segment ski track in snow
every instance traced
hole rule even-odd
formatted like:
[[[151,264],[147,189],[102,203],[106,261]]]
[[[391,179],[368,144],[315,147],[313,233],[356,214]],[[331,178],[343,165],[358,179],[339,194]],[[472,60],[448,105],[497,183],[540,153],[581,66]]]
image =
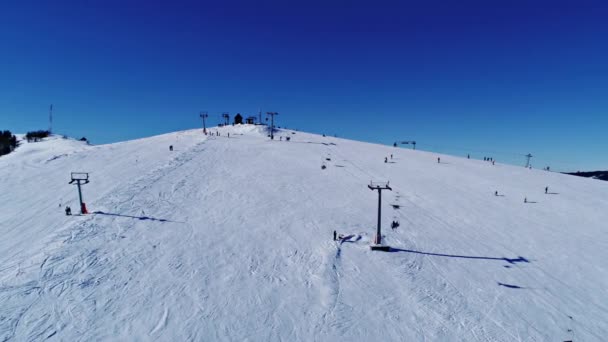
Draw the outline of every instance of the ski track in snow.
[[[30,281],[22,285],[9,289],[0,288],[0,293],[7,291],[6,297],[14,297],[21,300],[23,296],[31,299],[25,308],[17,308],[15,312],[17,316],[3,319],[13,326],[10,333],[5,339],[14,338],[20,320],[27,315],[32,306],[49,304],[62,299],[67,291],[77,288],[83,289],[96,286],[111,277],[114,270],[110,264],[108,256],[99,256],[100,248],[107,243],[120,238],[118,234],[111,234],[109,241],[104,234],[103,228],[94,222],[96,217],[92,216],[71,229],[68,236],[61,238],[63,245],[56,250],[54,255],[46,257],[40,266],[40,275],[38,281]],[[132,210],[134,198],[173,169],[178,168],[189,161],[197,154],[203,152],[203,141],[186,153],[180,155],[167,164],[150,172],[133,182],[118,193],[114,193],[101,200],[121,212]],[[72,305],[83,305],[83,303],[71,303],[67,309],[68,317],[61,317],[59,313],[54,310],[51,316],[44,312],[40,315],[33,313],[28,319],[35,328],[28,335],[28,339],[48,338],[56,333],[55,326],[57,321],[68,321],[77,318],[71,313],[81,308],[74,309]],[[160,322],[151,333],[152,334],[163,328],[167,319],[167,310]],[[95,249],[83,248],[77,243],[84,242],[91,246],[93,241],[100,247]],[[133,227],[127,226],[121,229],[121,235]],[[37,296],[30,296],[33,292]]]

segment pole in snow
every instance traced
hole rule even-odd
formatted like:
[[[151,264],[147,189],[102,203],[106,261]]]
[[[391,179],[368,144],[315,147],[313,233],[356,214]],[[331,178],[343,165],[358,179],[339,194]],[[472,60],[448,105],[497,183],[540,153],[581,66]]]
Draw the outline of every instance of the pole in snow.
[[[377,250],[388,251],[391,247],[382,244],[381,227],[381,202],[382,204],[381,198],[382,190],[388,190],[392,191],[392,189],[389,185],[389,183],[376,183],[370,182],[368,188],[373,191],[376,190],[378,191],[378,211],[377,226],[377,230],[373,245],[370,246],[372,250]]]
[[[88,177],[89,179],[89,175],[88,173],[80,172],[72,172],[71,175],[71,180],[68,184],[72,184],[76,183],[78,187],[79,198],[80,204],[80,210],[81,214],[88,214],[85,203],[83,201],[82,196],[81,185],[88,184],[89,182]]]
[[[206,136],[207,133],[206,128],[206,124],[205,120],[208,116],[208,113],[206,111],[202,111],[199,116],[202,118],[203,122],[203,131]]]

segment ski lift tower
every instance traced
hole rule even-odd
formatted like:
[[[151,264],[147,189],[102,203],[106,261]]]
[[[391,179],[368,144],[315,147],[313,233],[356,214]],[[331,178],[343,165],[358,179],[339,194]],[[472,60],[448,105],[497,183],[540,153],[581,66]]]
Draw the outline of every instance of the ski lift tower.
[[[78,191],[80,204],[80,208],[81,214],[88,214],[87,207],[86,209],[86,204],[83,202],[82,197],[81,185],[88,184],[89,182],[89,174],[84,172],[71,172],[71,180],[68,184],[74,184],[75,182],[78,187]]]
[[[528,168],[530,165],[530,160],[533,156],[529,153],[530,154],[525,155],[526,159],[526,166],[524,167]]]
[[[376,190],[378,191],[378,211],[377,226],[377,230],[376,235],[374,239],[374,243],[369,247],[373,250],[389,251],[390,247],[382,244],[381,225],[381,198],[382,190],[388,190],[392,191],[392,189],[389,185],[389,182],[383,183],[378,183],[370,182],[368,188],[373,191]]]
[[[403,141],[399,143],[402,144],[412,144],[413,146],[413,150],[417,149],[416,148],[416,141]]]
[[[208,113],[206,111],[202,111],[201,113],[200,111],[200,117],[202,118],[203,122],[203,132],[206,136],[207,135],[205,119],[208,117]]]
[[[274,112],[267,112],[267,116],[266,120],[268,120],[268,116],[272,117],[271,118],[270,135],[271,140],[275,139],[274,138],[274,117],[280,113]]]

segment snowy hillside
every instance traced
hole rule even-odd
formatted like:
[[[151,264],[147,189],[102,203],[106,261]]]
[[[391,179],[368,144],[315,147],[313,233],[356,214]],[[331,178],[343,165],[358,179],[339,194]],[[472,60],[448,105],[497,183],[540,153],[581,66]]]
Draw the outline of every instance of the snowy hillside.
[[[608,183],[561,174],[290,131],[281,131],[273,142],[256,126],[211,128],[221,136],[205,136],[199,129],[97,147],[54,137],[38,143],[25,143],[0,161],[0,341],[60,340],[65,341],[113,340],[118,341],[380,341],[604,341],[608,331]],[[370,251],[369,245],[376,228],[377,193],[366,188],[370,181],[389,181],[393,191],[383,192],[382,222],[385,242],[393,248],[391,252]],[[91,215],[65,216],[65,204],[78,213],[77,187],[67,184],[73,171],[90,172],[90,183],[83,186],[83,196]],[[348,238],[335,242],[331,240],[334,229]],[[393,219],[401,224],[394,230],[389,227]]]

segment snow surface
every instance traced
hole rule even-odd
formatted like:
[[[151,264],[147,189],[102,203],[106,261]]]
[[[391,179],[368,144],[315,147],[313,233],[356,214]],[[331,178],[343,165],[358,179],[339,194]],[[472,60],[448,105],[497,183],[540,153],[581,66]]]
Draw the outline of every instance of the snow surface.
[[[241,125],[210,129],[222,136],[206,136],[198,129],[109,145],[89,146],[81,142],[53,137],[37,143],[23,143],[16,151],[0,159],[0,341],[60,340],[263,341],[603,341],[608,334],[608,183],[543,171],[283,130],[271,142],[259,126]],[[382,217],[385,240],[393,252],[370,251],[369,245],[376,228],[377,193],[366,188],[370,181],[389,181],[393,191],[383,193]],[[82,188],[90,215],[65,216],[65,204],[78,213],[77,187],[68,184],[71,171],[89,171],[91,182]],[[332,241],[333,230],[348,237],[340,242]],[[398,229],[390,230],[392,220],[400,221]]]

